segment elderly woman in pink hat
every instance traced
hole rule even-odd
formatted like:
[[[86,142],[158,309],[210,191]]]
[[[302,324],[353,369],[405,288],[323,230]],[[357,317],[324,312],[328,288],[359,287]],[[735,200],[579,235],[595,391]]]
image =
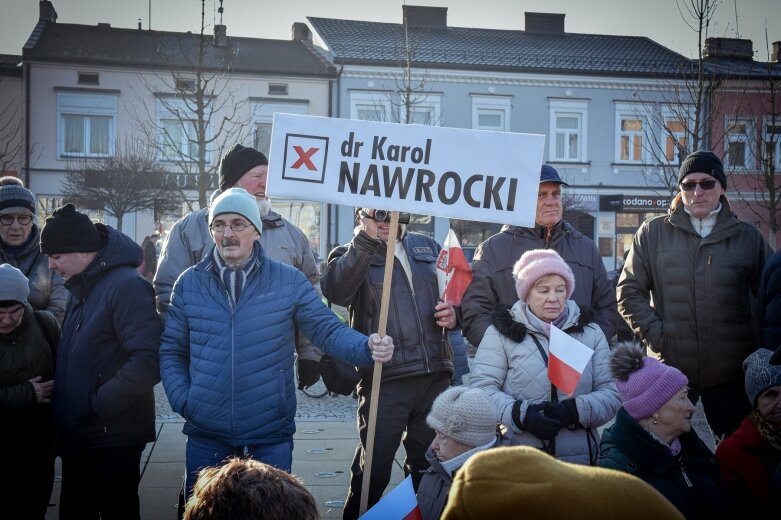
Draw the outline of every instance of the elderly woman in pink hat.
[[[687,518],[716,518],[725,513],[715,456],[692,429],[691,421],[695,408],[688,397],[688,379],[681,371],[645,355],[641,347],[632,341],[615,344],[611,359],[611,370],[616,378],[616,385],[622,397],[623,406],[618,412],[615,423],[603,432],[599,466],[626,472],[641,478],[660,492]]]
[[[486,392],[492,404],[497,421],[503,425],[504,444],[537,446],[565,462],[596,465],[599,447],[598,427],[612,420],[620,406],[620,400],[608,366],[609,354],[608,343],[600,327],[593,320],[594,313],[589,309],[581,309],[571,298],[576,283],[569,265],[552,249],[539,249],[525,252],[514,266],[513,275],[519,300],[511,307],[498,307],[493,311],[492,322],[481,342],[470,371],[470,385]],[[593,351],[572,394],[568,395],[552,383],[548,375],[549,351],[552,326],[556,327]]]

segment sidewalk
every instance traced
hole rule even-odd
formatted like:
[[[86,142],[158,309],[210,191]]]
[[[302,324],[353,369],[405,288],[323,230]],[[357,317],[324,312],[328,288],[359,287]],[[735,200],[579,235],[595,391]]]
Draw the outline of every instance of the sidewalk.
[[[358,440],[355,416],[357,401],[348,396],[327,396],[318,399],[309,397],[298,391],[297,432],[294,437],[293,472],[313,494],[324,519],[340,519],[349,483],[349,469]],[[158,402],[157,421],[157,441],[148,445],[142,457],[142,477],[139,491],[141,503],[141,520],[172,520],[176,518],[178,494],[184,469],[185,437],[181,432],[183,421],[171,411],[159,384],[155,394]],[[701,438],[713,449],[713,439],[702,413],[700,404],[692,422]],[[386,493],[403,480],[403,447],[396,453],[396,464]],[[57,476],[50,504],[58,504],[60,484]],[[46,519],[57,519],[57,506],[50,506]],[[60,475],[59,458],[55,474]]]

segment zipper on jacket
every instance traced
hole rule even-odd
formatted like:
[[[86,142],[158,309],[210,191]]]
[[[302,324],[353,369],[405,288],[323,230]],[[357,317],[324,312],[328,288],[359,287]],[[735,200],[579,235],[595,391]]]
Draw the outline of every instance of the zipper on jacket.
[[[712,252],[708,254],[707,265],[710,266],[711,266],[712,262]]]
[[[545,239],[545,243],[546,249],[549,245],[552,237],[552,231],[551,233],[552,228],[550,227],[545,228],[547,229]]]
[[[682,461],[679,461],[679,464],[682,475],[686,483],[689,488],[693,487],[692,483],[688,477],[687,475],[684,467]]]
[[[402,272],[404,280],[411,293],[414,312],[421,340],[424,345],[426,340],[425,332],[421,323],[420,314],[412,285],[406,275],[400,261],[394,256],[394,267],[397,261]],[[427,374],[431,372],[429,356],[426,348],[425,347],[421,349]],[[410,268],[412,271],[412,264],[410,264]],[[403,249],[406,255],[406,248]]]

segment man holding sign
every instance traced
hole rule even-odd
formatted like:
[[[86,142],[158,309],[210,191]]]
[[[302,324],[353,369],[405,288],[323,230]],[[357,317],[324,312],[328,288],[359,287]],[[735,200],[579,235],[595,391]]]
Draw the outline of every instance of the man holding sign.
[[[422,471],[429,466],[424,454],[435,435],[425,422],[434,398],[448,387],[454,370],[452,352],[445,329],[450,330],[458,325],[453,305],[440,302],[435,266],[440,247],[434,240],[420,234],[405,232],[409,214],[400,214],[398,238],[393,245],[395,252],[387,328],[387,334],[394,338],[394,356],[384,366],[377,404],[377,419],[368,496],[369,508],[380,499],[390,479],[395,454],[402,439],[406,452],[405,473],[412,476],[416,488]],[[324,295],[334,303],[348,307],[352,327],[364,333],[378,329],[387,244],[390,233],[390,211],[361,208],[358,213],[358,225],[355,236],[349,244],[335,248],[329,255],[328,270],[320,282]],[[351,468],[351,481],[343,518],[358,519],[363,474],[372,381],[372,369],[361,369],[361,380],[358,386],[359,403],[358,422],[360,439]]]
[[[564,461],[592,465],[597,462],[599,439],[597,429],[615,416],[621,404],[609,367],[609,346],[600,328],[593,320],[593,312],[583,312],[571,298],[576,282],[571,268],[554,250],[537,249],[524,253],[512,269],[518,301],[511,307],[497,308],[492,316],[493,324],[489,327],[477,352],[470,373],[470,385],[485,391],[492,402],[497,420],[503,424],[510,443],[537,447]]]

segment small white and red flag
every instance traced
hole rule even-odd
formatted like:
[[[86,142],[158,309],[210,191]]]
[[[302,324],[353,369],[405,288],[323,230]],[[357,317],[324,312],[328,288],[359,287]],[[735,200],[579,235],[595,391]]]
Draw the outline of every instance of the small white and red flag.
[[[359,520],[422,520],[422,516],[413,487],[411,474],[365,513]]]
[[[472,279],[472,272],[454,231],[450,229],[436,262],[436,271],[439,284],[440,300],[455,306],[460,305],[464,294]]]
[[[570,336],[553,325],[550,326],[548,373],[549,380],[559,389],[569,396],[572,397],[581,377],[593,354],[593,350],[574,338]]]

